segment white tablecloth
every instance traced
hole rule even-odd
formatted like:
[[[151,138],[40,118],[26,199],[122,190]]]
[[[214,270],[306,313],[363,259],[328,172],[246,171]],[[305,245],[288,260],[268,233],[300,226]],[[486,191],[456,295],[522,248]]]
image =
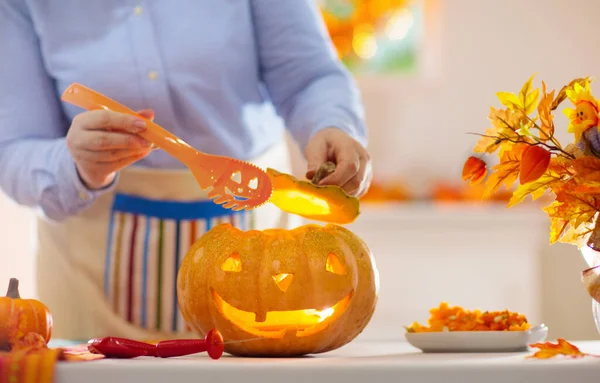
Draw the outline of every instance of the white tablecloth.
[[[600,358],[536,360],[524,358],[530,353],[492,354],[424,354],[402,341],[394,342],[378,342],[356,341],[340,349],[323,355],[288,359],[237,358],[224,355],[220,360],[211,360],[205,354],[169,359],[141,358],[130,360],[106,360],[72,363],[58,363],[56,383],[101,383],[134,382],[145,383],[218,382],[261,383],[270,382],[285,383],[308,382],[318,383],[351,382],[381,383],[385,382],[452,383],[479,382],[496,383],[573,383],[598,382],[600,378]],[[584,351],[600,355],[600,342],[573,342]]]

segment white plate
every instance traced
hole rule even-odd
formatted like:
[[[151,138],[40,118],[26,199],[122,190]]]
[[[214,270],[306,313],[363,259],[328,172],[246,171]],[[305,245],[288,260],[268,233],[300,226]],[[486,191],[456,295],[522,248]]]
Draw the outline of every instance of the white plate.
[[[413,346],[425,352],[432,353],[451,353],[484,352],[514,352],[527,351],[530,344],[546,341],[548,333],[548,327],[543,324],[531,328],[529,331],[469,331],[418,333],[406,333],[405,336],[407,341]]]

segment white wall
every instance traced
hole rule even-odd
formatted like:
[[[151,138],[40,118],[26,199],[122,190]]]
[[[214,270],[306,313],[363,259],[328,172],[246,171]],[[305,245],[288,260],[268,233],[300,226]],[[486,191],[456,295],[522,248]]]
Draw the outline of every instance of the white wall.
[[[425,71],[415,77],[364,77],[358,79],[364,98],[370,135],[370,148],[376,176],[381,179],[404,179],[416,192],[426,192],[439,178],[459,182],[462,166],[478,138],[467,132],[483,133],[489,125],[487,118],[490,106],[501,107],[494,93],[501,91],[518,92],[523,83],[535,72],[538,87],[543,79],[549,90],[558,89],[576,77],[600,77],[600,50],[596,48],[600,9],[600,0],[424,0],[428,9],[428,22],[423,53]],[[572,339],[600,338],[591,317],[591,302],[580,281],[579,274],[586,266],[576,247],[562,244],[547,246],[547,236],[537,237],[534,229],[528,234],[532,237],[505,238],[498,232],[492,234],[498,220],[504,219],[507,226],[509,218],[492,210],[491,219],[479,223],[490,230],[485,235],[491,243],[471,246],[452,244],[447,252],[466,268],[473,268],[472,257],[497,257],[499,245],[507,241],[522,242],[520,246],[535,252],[528,254],[521,269],[504,275],[505,279],[515,278],[526,268],[531,275],[531,288],[540,290],[539,307],[530,306],[534,316],[549,325],[551,337],[560,336]],[[396,279],[407,264],[420,264],[412,257],[427,257],[427,252],[436,252],[436,245],[427,242],[419,249],[415,249],[413,240],[405,235],[426,226],[412,226],[400,217],[396,221],[382,220],[379,226],[357,224],[355,230],[366,238],[371,238],[376,257],[385,259],[384,278]],[[566,120],[562,114],[566,101],[556,114],[557,136],[561,142],[566,143],[572,138],[566,131]],[[542,232],[547,233],[547,220],[542,213],[536,220],[534,215],[526,218],[531,225],[542,225]],[[464,302],[481,302],[482,295],[475,290],[461,297]],[[422,269],[408,275],[417,289]],[[295,151],[296,173],[302,175],[303,163]],[[400,303],[383,300],[384,312]],[[511,307],[523,307],[521,297],[515,297]],[[592,84],[596,97],[600,97],[600,84]],[[411,313],[422,304],[414,303],[406,310]],[[511,254],[507,254],[514,267],[520,268]],[[465,231],[473,222],[462,220]],[[405,315],[397,311],[395,319],[404,319]],[[438,286],[444,286],[451,281],[441,279]],[[383,225],[393,225],[398,235],[391,235],[395,231]],[[400,208],[397,214],[408,214]],[[400,282],[389,289],[400,288]],[[502,301],[493,298],[490,304]],[[469,237],[457,236],[467,242]],[[427,209],[423,214],[433,214]],[[397,291],[404,298],[404,291]]]
[[[487,115],[490,105],[496,105],[495,92],[503,90],[516,92],[534,71],[552,88],[558,88],[576,76],[600,76],[600,52],[597,48],[599,0],[428,0],[435,18],[428,27],[431,39],[426,43],[427,72],[415,78],[360,78],[359,82],[364,94],[371,137],[370,146],[376,173],[380,178],[404,177],[416,188],[423,189],[439,178],[458,179],[463,162],[476,140],[465,132],[482,132],[487,126]],[[531,286],[533,293],[507,288],[508,282],[500,285],[489,304],[515,304],[535,311],[533,315],[549,325],[553,335],[576,339],[598,337],[591,320],[590,301],[581,287],[578,274],[585,264],[572,246],[546,246],[544,217],[525,214],[519,218],[540,228],[541,232],[534,228],[530,237],[523,235],[513,238],[516,245],[505,247],[506,257],[515,268],[514,274],[504,267],[494,280],[516,278],[515,286]],[[397,279],[399,270],[407,276],[411,266],[422,273],[423,259],[441,257],[445,252],[455,260],[455,264],[476,273],[484,268],[486,257],[495,257],[489,261],[497,262],[503,251],[489,249],[510,239],[499,236],[496,226],[509,225],[514,219],[495,211],[491,219],[467,221],[464,231],[443,233],[444,227],[438,226],[433,236],[448,242],[446,250],[439,244],[426,243],[420,248],[412,235],[417,230],[427,233],[432,227],[421,222],[417,228],[401,217],[422,216],[417,211],[399,209],[400,220],[378,219],[376,213],[369,213],[369,225],[354,225],[358,234],[365,237],[374,249],[381,265],[382,281]],[[15,206],[0,195],[0,284],[11,276],[21,277],[23,296],[33,296],[31,212]],[[395,285],[384,283],[380,318],[396,305],[403,305],[404,311],[398,310],[399,320],[407,320],[443,295],[444,286],[458,281],[441,275],[423,290],[424,296],[414,295],[415,303],[395,301],[394,289],[421,288],[416,279],[412,285],[405,281]],[[449,292],[449,299],[458,304],[486,304],[486,296],[460,286]],[[468,228],[472,226],[477,223],[482,241],[469,242]],[[302,175],[302,164],[296,151],[296,172]],[[424,213],[435,219],[436,210],[426,209]],[[524,258],[522,269],[515,254],[520,252]],[[528,272],[532,275],[529,285],[523,281]],[[565,140],[569,137],[563,132],[558,138]],[[397,322],[399,334],[404,322]],[[447,239],[454,234],[454,242]]]
[[[35,287],[33,275],[34,260],[32,256],[34,227],[33,224],[33,214],[31,210],[19,206],[7,199],[4,195],[0,193],[0,292],[3,296],[11,276],[20,279],[20,291],[22,297],[27,297],[34,296],[35,292]]]

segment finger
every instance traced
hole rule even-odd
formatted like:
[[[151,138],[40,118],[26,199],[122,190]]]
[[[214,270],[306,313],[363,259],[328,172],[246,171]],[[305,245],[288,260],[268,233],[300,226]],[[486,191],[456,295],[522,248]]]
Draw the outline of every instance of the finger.
[[[328,160],[328,142],[324,139],[313,139],[308,144],[305,149],[305,157],[307,161],[307,169],[306,178],[311,179],[313,178],[316,171],[320,166]]]
[[[154,110],[150,109],[145,109],[138,111],[139,112],[137,113],[151,121],[153,121],[155,117],[155,113]],[[156,144],[152,143],[150,147],[154,150],[159,149],[159,148]]]
[[[120,170],[124,168],[145,157],[149,153],[147,152],[144,153],[136,154],[110,162],[105,162],[101,163],[88,161],[82,161],[83,166],[85,166],[91,172],[98,174],[109,174]]]
[[[140,154],[139,154],[118,160],[112,163],[109,164],[113,166],[114,166],[115,171],[121,170],[121,169],[134,163],[147,156],[148,152]]]
[[[119,130],[134,133],[138,133],[144,130],[146,126],[146,121],[142,118],[122,113],[104,110],[95,110],[81,114],[76,117],[78,123],[82,125],[85,130]]]
[[[346,147],[346,149],[340,149],[337,154],[335,171],[331,174],[323,179],[319,184],[322,185],[336,185],[340,186],[344,185],[357,175],[360,169],[360,158],[358,152],[352,148]]]
[[[154,110],[150,109],[144,109],[137,112],[137,113],[143,117],[148,119],[152,121],[154,120],[155,114]]]
[[[373,175],[371,170],[370,169],[367,173],[365,181],[364,181],[360,190],[357,194],[356,196],[357,198],[361,198],[365,195],[366,195],[370,188],[371,182],[372,184]],[[371,168],[370,163],[366,165],[370,167],[368,168]]]
[[[109,132],[97,130],[92,131],[88,131],[83,134],[81,138],[82,144],[79,146],[85,149],[95,151],[99,151],[121,149],[137,149],[148,148],[151,146],[150,142],[136,135],[119,132]]]
[[[347,193],[352,196],[357,196],[360,192],[363,187],[365,181],[367,169],[367,160],[361,157],[359,164],[359,170],[354,177],[340,187]]]
[[[77,160],[93,162],[99,163],[103,163],[114,162],[121,159],[130,157],[135,156],[139,154],[146,154],[152,151],[152,148],[146,147],[147,148],[124,149],[98,150],[100,151],[88,150],[82,150],[78,152],[75,156]]]
[[[365,159],[364,162],[361,159],[361,169],[363,169],[362,174],[361,180],[359,186],[354,190],[347,191],[347,193],[356,197],[360,198],[366,194],[369,189],[373,177],[372,168],[370,160]],[[349,185],[347,189],[352,189],[353,185]]]
[[[352,196],[356,196],[360,190],[361,186],[361,181],[359,177],[357,175],[344,184],[344,185],[340,186],[345,192],[347,195]]]

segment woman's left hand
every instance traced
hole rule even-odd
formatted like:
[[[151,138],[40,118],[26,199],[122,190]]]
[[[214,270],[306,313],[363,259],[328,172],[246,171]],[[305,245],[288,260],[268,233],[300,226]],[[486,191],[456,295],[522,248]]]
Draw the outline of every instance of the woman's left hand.
[[[336,164],[336,168],[334,172],[322,180],[318,185],[336,185],[344,189],[347,194],[358,197],[362,196],[368,191],[372,178],[372,167],[369,153],[360,143],[342,130],[335,128],[326,128],[316,133],[310,140],[305,149],[305,156],[308,162],[308,170],[306,174],[307,178],[311,179],[319,166],[328,161],[332,161]]]

